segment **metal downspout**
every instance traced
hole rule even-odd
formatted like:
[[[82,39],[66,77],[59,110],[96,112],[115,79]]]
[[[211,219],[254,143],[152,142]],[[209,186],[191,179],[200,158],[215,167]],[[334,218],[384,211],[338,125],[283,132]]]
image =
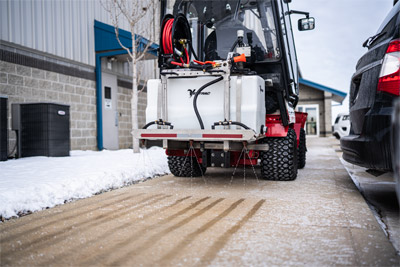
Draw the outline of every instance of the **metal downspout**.
[[[97,146],[99,151],[103,150],[103,131],[102,110],[102,82],[101,61],[101,57],[100,55],[96,55],[96,65],[95,69],[96,75],[96,101],[97,121]]]

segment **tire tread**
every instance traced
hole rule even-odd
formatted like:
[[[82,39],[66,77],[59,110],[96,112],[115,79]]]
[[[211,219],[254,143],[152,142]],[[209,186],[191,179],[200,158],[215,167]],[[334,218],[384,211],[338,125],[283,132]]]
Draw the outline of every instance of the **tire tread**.
[[[299,145],[297,149],[298,155],[298,169],[301,169],[305,167],[306,163],[306,150],[307,152],[306,143],[306,134],[304,129],[300,129],[299,141]]]
[[[168,165],[171,172],[174,176],[181,177],[198,177],[204,175],[206,168],[197,162],[197,160],[195,157],[175,156],[168,156]]]
[[[265,143],[269,144],[269,151],[262,153],[261,164],[261,175],[263,179],[267,180],[284,181],[288,181],[295,180],[297,176],[297,147],[296,134],[293,129],[289,129],[287,136],[283,138],[269,138],[265,139]]]

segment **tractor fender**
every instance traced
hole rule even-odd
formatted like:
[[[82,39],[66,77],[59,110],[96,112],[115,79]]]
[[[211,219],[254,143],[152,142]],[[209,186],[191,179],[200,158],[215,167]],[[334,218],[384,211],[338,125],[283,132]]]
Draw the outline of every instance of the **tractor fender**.
[[[296,120],[296,122],[288,125],[289,126],[284,126],[280,115],[266,115],[266,121],[265,125],[267,128],[267,130],[265,134],[266,137],[286,137],[288,133],[289,129],[294,129],[296,133],[297,145],[298,146],[299,145],[300,129],[305,127],[304,126],[307,118],[308,113],[299,112],[295,112]]]

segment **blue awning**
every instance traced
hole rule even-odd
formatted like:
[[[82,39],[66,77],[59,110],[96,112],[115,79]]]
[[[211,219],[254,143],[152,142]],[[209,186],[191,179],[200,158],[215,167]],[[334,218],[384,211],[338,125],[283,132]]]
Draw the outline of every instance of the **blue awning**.
[[[108,52],[112,51],[121,50],[122,48],[118,42],[116,36],[114,27],[96,20],[94,21],[95,37],[95,52]],[[125,30],[119,29],[119,38],[122,44],[126,47],[132,49],[132,38],[131,33]],[[136,52],[141,52],[148,45],[150,41],[143,37],[139,35],[135,35],[135,40],[139,40],[139,44]],[[153,59],[157,57],[157,50],[159,46],[153,42],[148,48],[147,53],[152,56]]]
[[[299,78],[299,83],[316,89],[319,90],[328,92],[332,93],[332,99],[337,102],[341,104],[347,95],[347,93],[341,91],[328,87],[322,85],[302,78]]]

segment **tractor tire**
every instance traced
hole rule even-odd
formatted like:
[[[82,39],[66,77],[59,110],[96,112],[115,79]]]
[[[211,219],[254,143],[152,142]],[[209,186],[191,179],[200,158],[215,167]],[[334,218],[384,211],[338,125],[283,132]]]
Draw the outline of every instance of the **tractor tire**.
[[[262,153],[261,164],[261,175],[262,179],[268,180],[283,181],[288,181],[295,180],[297,176],[297,147],[296,134],[293,129],[289,129],[287,136],[283,138],[269,138],[265,139],[265,143],[269,144],[269,151]]]
[[[298,157],[298,169],[301,169],[305,167],[306,161],[306,150],[307,152],[306,143],[306,134],[304,129],[300,129],[299,141],[299,145],[297,149]]]
[[[202,176],[204,175],[206,171],[206,167],[205,167],[198,163],[196,157],[174,156],[168,156],[168,162],[169,168],[171,172],[174,176],[181,177],[197,177]]]

